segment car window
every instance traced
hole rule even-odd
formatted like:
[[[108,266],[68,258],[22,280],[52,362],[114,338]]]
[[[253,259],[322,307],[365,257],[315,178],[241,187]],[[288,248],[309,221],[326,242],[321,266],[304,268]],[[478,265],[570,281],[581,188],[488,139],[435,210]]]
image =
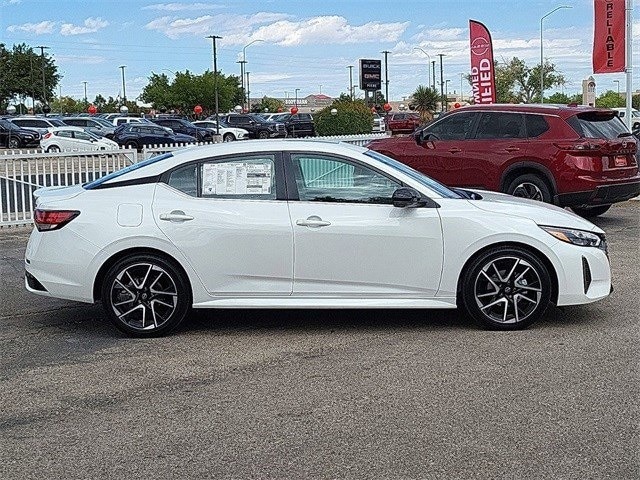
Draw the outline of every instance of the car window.
[[[51,119],[50,121],[49,119],[49,124],[53,126],[58,127],[65,126],[65,123],[60,120],[56,119]]]
[[[539,136],[548,130],[549,126],[543,115],[525,114],[525,120],[526,128],[528,137],[535,137]]]
[[[60,137],[67,138],[72,138],[73,136],[73,135],[72,131],[68,130],[63,130],[56,132],[56,135]]]
[[[127,120],[125,119],[116,119],[116,125],[120,125],[124,123],[127,123]]]
[[[444,117],[441,120],[430,126],[424,132],[429,133],[436,135],[440,140],[456,140],[467,139],[471,137],[471,129],[475,114],[471,112],[460,112],[462,113],[451,114]]]
[[[168,181],[168,185],[188,195],[195,197],[198,195],[197,190],[197,176],[198,164],[192,164],[180,168],[171,172]]]
[[[82,140],[90,141],[92,138],[91,136],[84,132],[76,131],[73,132],[74,138]]]
[[[86,121],[81,119],[66,119],[65,122],[67,125],[76,126],[84,126],[86,123]]]
[[[20,127],[28,128],[31,127],[37,127],[37,123],[33,120],[25,119],[16,119],[12,122]]]
[[[292,154],[291,157],[300,201],[338,202],[380,204],[392,204],[392,193],[400,186],[398,182],[361,164],[319,154]]]
[[[525,136],[524,132],[523,117],[521,114],[517,113],[486,112],[481,115],[476,134],[476,139],[488,139],[521,138]]]
[[[263,200],[276,200],[275,175],[275,158],[273,154],[256,154],[213,162],[206,162],[201,165],[201,193],[204,198],[225,198]]]
[[[567,121],[580,136],[587,138],[611,139],[616,138],[621,134],[629,132],[620,118],[612,112],[584,112],[568,118]]]

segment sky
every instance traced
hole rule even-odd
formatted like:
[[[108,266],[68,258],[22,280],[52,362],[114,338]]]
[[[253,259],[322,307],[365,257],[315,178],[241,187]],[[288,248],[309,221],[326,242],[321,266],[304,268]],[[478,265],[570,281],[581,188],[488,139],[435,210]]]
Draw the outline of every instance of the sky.
[[[443,53],[443,72],[450,91],[470,93],[470,86],[460,78],[470,70],[468,20],[473,19],[483,22],[492,33],[495,59],[502,62],[517,56],[533,66],[540,60],[540,18],[559,5],[572,6],[557,11],[543,21],[544,54],[568,80],[563,92],[571,94],[581,91],[581,81],[592,74],[593,0],[423,0],[211,0],[161,2],[153,0],[0,0],[0,41],[10,46],[17,43],[49,47],[47,53],[53,55],[62,77],[61,94],[83,99],[85,81],[89,100],[99,93],[106,97],[120,95],[122,90],[121,65],[125,65],[126,94],[129,99],[138,97],[152,72],[173,76],[172,72],[188,70],[198,74],[212,69],[212,45],[208,35],[217,35],[217,65],[222,74],[238,74],[244,49],[252,97],[268,96],[281,98],[294,95],[297,88],[299,97],[320,93],[335,97],[349,89],[349,65],[354,65],[353,78],[356,85],[358,59],[383,58],[382,51],[388,50],[389,98],[398,101],[410,96],[418,84],[428,84],[429,54],[432,61]],[[640,89],[640,17],[637,5],[634,15],[633,91]],[[594,75],[599,93],[609,90],[625,90],[625,74]]]

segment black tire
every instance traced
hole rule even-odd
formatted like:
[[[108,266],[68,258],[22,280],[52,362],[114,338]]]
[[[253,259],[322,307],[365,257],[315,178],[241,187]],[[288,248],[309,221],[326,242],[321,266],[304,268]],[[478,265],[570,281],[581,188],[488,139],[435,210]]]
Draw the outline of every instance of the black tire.
[[[265,139],[269,138],[269,134],[268,131],[264,131],[264,130],[259,132],[258,137],[260,139]]]
[[[226,133],[223,137],[223,142],[231,142],[235,140],[235,136],[231,133]]]
[[[21,147],[21,143],[20,139],[16,137],[13,137],[9,139],[7,143],[7,147],[10,149],[17,149]]]
[[[115,263],[107,272],[102,283],[101,296],[104,309],[111,322],[120,330],[131,336],[140,337],[152,337],[165,335],[175,329],[185,318],[191,307],[191,290],[188,280],[179,268],[172,262],[154,254],[131,255]]]
[[[576,214],[586,218],[592,218],[603,214],[607,212],[611,207],[611,205],[603,205],[605,206],[587,207],[588,208],[570,207]]]
[[[47,153],[54,153],[59,152],[62,150],[56,145],[52,145],[47,149]]]
[[[552,193],[547,181],[540,176],[535,174],[524,174],[513,179],[507,187],[506,193],[514,196],[541,201],[548,203],[552,203]]]
[[[496,247],[483,253],[473,260],[463,273],[460,296],[466,312],[475,320],[487,328],[497,330],[514,330],[526,328],[540,318],[544,313],[550,302],[552,285],[549,272],[544,264],[534,255],[520,247]]]

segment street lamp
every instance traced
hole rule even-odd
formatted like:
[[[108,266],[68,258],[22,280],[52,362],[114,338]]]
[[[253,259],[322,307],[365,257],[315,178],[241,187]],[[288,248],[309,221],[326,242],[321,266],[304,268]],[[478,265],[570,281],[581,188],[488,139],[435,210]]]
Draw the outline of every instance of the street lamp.
[[[440,57],[440,87],[441,93],[440,97],[441,101],[441,112],[445,111],[444,91],[443,66],[443,57],[447,55],[443,54],[438,54],[436,55]]]
[[[540,20],[540,91],[540,103],[544,103],[544,68],[543,45],[543,20],[550,15],[557,11],[561,9],[569,9],[573,6],[561,5],[552,10],[543,16]]]
[[[448,109],[448,85],[450,81],[448,78],[445,82],[445,100],[447,107],[447,111]]]
[[[87,98],[87,81],[83,81],[84,89],[84,99],[85,107],[86,107],[88,103]]]
[[[238,63],[242,64],[241,65],[241,76],[243,83],[242,89],[243,103],[243,108],[244,106],[245,91],[244,84],[244,68],[246,68],[246,50],[249,46],[258,42],[264,42],[264,40],[260,39],[255,39],[244,46],[242,50],[243,54],[242,61]]]
[[[612,82],[617,84],[617,93],[619,97],[620,94],[620,81],[618,80],[612,80],[614,81]]]
[[[216,135],[219,135],[219,99],[218,84],[217,63],[217,59],[216,40],[223,38],[215,35],[210,35],[206,38],[210,38],[212,41],[212,64],[214,80],[214,93],[216,129]]]
[[[295,91],[295,105],[297,108],[298,96],[298,92],[300,89],[301,88],[296,88]]]
[[[431,78],[430,70],[431,58],[430,56],[426,51],[419,47],[414,47],[414,50],[419,50],[425,54],[428,57],[429,61],[427,64],[427,78],[429,84],[431,80],[430,76]],[[432,88],[435,88],[435,85],[432,85]]]
[[[122,78],[123,98],[123,105],[126,104],[126,94],[125,75],[125,71],[126,65],[122,65],[118,67],[121,69],[122,73]]]

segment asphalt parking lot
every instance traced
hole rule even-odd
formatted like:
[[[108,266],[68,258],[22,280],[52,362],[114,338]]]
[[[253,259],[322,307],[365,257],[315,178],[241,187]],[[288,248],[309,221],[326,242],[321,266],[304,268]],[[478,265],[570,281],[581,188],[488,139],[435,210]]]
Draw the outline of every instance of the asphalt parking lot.
[[[640,295],[640,201],[615,206],[597,222],[608,234],[616,292],[600,303],[548,311],[543,321],[522,332],[492,332],[479,329],[470,321],[453,311],[214,311],[194,316],[169,338],[138,340],[126,338],[108,324],[101,308],[29,295],[22,286],[23,256],[28,229],[0,230],[0,478],[214,478],[305,479],[309,478],[442,479],[502,478],[517,479],[636,479],[640,477]]]

